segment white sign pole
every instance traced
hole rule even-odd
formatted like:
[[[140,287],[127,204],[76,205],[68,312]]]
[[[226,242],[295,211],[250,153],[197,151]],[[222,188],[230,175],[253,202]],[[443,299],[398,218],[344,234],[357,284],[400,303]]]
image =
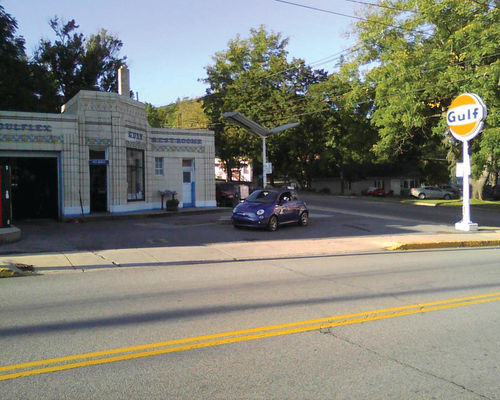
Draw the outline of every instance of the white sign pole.
[[[471,170],[468,141],[463,141],[463,194],[462,217],[462,221],[455,223],[455,229],[463,231],[478,231],[478,224],[471,222],[470,215],[470,192],[469,181]]]

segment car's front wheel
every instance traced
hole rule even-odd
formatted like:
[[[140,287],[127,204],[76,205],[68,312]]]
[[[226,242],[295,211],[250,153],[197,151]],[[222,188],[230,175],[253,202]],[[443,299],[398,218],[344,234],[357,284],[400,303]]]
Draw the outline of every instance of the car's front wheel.
[[[448,194],[444,195],[444,197],[445,200],[450,200],[451,198],[452,197]]]
[[[301,226],[307,226],[308,224],[308,213],[305,211],[301,213],[299,218],[298,223]]]
[[[424,200],[426,197],[427,196],[423,193],[420,193],[418,196],[419,199]]]
[[[267,227],[269,231],[276,231],[276,230],[278,226],[278,220],[276,216],[274,215],[272,215],[269,220],[268,223]]]

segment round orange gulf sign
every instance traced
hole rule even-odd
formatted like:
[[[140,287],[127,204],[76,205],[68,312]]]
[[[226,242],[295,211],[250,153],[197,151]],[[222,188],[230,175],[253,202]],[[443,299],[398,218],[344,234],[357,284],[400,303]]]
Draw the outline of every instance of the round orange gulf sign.
[[[486,117],[486,107],[481,99],[478,95],[470,93],[466,93],[459,96],[453,100],[448,110],[446,118],[451,132],[456,139],[463,141],[468,141],[477,135],[483,129],[484,120]]]

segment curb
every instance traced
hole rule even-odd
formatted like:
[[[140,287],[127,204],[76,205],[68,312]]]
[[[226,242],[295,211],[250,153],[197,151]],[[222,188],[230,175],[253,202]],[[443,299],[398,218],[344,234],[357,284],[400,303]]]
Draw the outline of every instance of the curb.
[[[180,209],[177,211],[155,210],[125,213],[119,214],[109,214],[109,213],[93,215],[87,215],[71,217],[65,217],[61,218],[61,222],[72,223],[79,223],[104,220],[134,219],[149,218],[159,218],[183,215],[197,215],[213,213],[219,213],[226,212],[232,208],[225,207],[213,207],[207,208]]]
[[[418,202],[414,202],[411,204],[418,206],[420,206],[435,207],[439,206],[439,203],[428,203],[420,202],[416,201]]]
[[[398,250],[411,250],[430,249],[453,248],[483,247],[496,246],[500,246],[500,240],[478,240],[474,241],[445,241],[429,242],[403,243],[392,246],[387,249],[393,251]]]
[[[32,275],[35,271],[33,265],[23,264],[19,264],[7,263],[7,265],[0,265],[0,278],[16,277]]]
[[[0,244],[7,243],[11,243],[19,241],[21,238],[21,231],[22,230],[12,225],[8,228],[0,228]]]

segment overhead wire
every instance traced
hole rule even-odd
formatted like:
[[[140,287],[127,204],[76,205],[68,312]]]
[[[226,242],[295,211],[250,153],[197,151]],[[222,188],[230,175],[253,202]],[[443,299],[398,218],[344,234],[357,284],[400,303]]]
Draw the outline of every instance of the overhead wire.
[[[383,22],[361,17],[329,10],[321,8],[306,5],[286,0],[273,0],[276,2],[282,3],[315,11],[341,16],[366,22],[382,25],[402,30],[409,32],[414,32],[419,33],[425,35],[430,35],[430,33],[425,31],[414,29],[410,29],[400,26]]]
[[[331,107],[325,102],[325,109],[299,113],[287,114],[284,119],[278,119],[278,121],[287,120],[294,118],[331,111]],[[469,77],[443,82],[443,84],[452,84],[467,81],[473,79],[484,78],[484,74],[480,74],[473,77]],[[433,87],[433,86],[428,85],[426,86],[401,92],[400,94],[404,95],[421,92]],[[332,96],[331,97],[332,102],[339,101],[355,91],[351,90],[341,94]],[[276,118],[269,115],[269,119],[264,117],[260,122],[276,122]],[[449,67],[447,64],[446,66],[429,69],[424,72],[429,73],[441,69],[445,69]],[[495,54],[485,55],[481,59],[500,56],[500,52]],[[377,99],[380,100],[386,99],[393,96],[391,93],[385,96],[378,96]],[[374,100],[363,101],[357,102],[358,105],[367,104]],[[214,126],[212,127],[223,125],[223,123],[214,123],[207,126]],[[465,60],[456,64],[465,65]],[[436,117],[439,115],[435,115],[431,117]],[[306,98],[300,98],[304,100]]]
[[[345,52],[347,56],[360,49],[358,46],[353,46],[349,48],[325,57],[309,64],[313,68],[339,60],[342,60]],[[347,17],[376,23],[377,21],[370,20],[363,18],[331,11],[308,6],[283,0],[274,0],[274,1],[310,9],[314,10]],[[392,8],[378,4],[369,3],[358,0],[343,0],[349,2],[381,7],[388,8]],[[272,73],[259,79],[260,80],[267,79],[285,72],[290,69],[286,67],[286,69]],[[322,111],[317,111],[291,115],[293,117],[327,111],[325,110]],[[446,66],[429,69],[425,71],[426,73],[437,70],[447,68],[448,64]],[[223,123],[211,123],[206,126],[215,126],[220,125]],[[405,12],[411,11],[413,10],[408,10],[393,8],[398,11]],[[395,28],[404,29],[404,28],[389,24],[384,24]],[[497,55],[485,55],[481,59],[495,56]],[[347,92],[339,96],[345,96],[351,92]],[[299,100],[306,100],[306,97],[300,97]],[[425,90],[427,88],[423,88],[416,90],[419,91]],[[417,32],[428,34],[426,32],[420,31]],[[463,65],[466,61],[458,63]],[[363,104],[367,102],[361,102],[358,104]],[[466,48],[471,44],[467,44]],[[262,120],[266,122],[270,120]],[[256,86],[254,84],[249,86]]]
[[[433,73],[440,70],[444,70],[450,67],[449,65],[439,66],[440,67],[429,68],[424,71],[417,71],[403,72],[399,74],[393,74],[393,78],[403,78],[408,75],[415,75],[415,73],[420,72],[427,74]],[[423,91],[433,87],[431,86],[425,86],[425,87],[407,91],[400,93],[404,94]],[[342,100],[343,97],[353,92],[352,90],[339,95],[331,97],[336,100]],[[287,118],[291,118],[316,113],[314,112],[301,113],[297,114],[287,115]],[[500,56],[500,53],[495,53],[482,56],[480,60],[488,58]],[[457,62],[456,66],[457,65],[464,66],[468,64],[466,60]],[[456,81],[450,81],[444,83],[452,83],[459,82],[465,80],[472,79],[468,77],[468,78],[461,79]],[[294,100],[301,102],[308,99],[304,96]],[[300,104],[295,107],[297,110],[304,109],[308,105],[301,106]],[[377,99],[380,100],[393,96],[389,95],[387,96],[378,96]],[[368,103],[373,100],[358,102],[358,104],[364,104]],[[269,122],[269,119],[263,119],[262,122]],[[322,111],[316,111],[317,112],[324,112]],[[482,75],[477,75],[480,77]]]
[[[359,0],[342,0],[344,1],[354,3],[371,6],[375,7],[388,9],[397,11],[406,12],[419,13],[418,11],[414,10],[406,9],[402,9],[381,4],[367,2]]]

